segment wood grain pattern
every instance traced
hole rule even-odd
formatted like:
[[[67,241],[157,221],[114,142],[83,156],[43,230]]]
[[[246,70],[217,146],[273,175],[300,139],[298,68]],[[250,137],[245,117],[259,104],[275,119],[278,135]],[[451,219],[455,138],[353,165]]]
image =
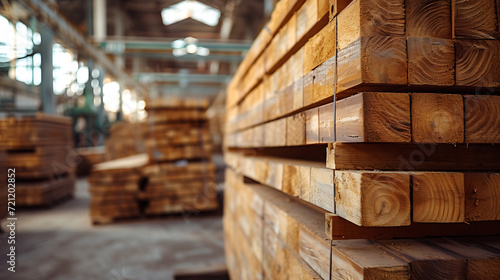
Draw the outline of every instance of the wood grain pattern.
[[[500,96],[465,95],[464,100],[465,114],[464,112],[465,122],[465,143],[500,143]]]
[[[470,221],[500,220],[500,173],[465,173],[465,220]]]
[[[330,21],[326,26],[313,36],[309,40],[304,47],[304,66],[303,72],[307,73],[311,71],[318,66],[335,55],[336,47],[335,36],[335,32],[336,26],[335,21]]]
[[[454,44],[452,40],[433,38],[427,38],[407,37],[408,59],[408,84],[413,85],[451,86],[455,84],[455,55]]]
[[[367,240],[345,240],[341,241],[334,241],[332,244],[332,279],[410,279],[410,267],[408,263],[400,258],[394,257],[382,249],[379,245]]]
[[[293,115],[286,118],[286,146],[295,146],[302,145],[306,144],[306,117],[304,111]]]
[[[407,85],[407,76],[400,73],[407,73],[407,60],[406,43],[404,37],[393,37],[375,36],[373,37],[361,37],[342,50],[338,52],[337,64],[338,70],[338,93],[347,90],[355,90],[365,85],[370,85],[371,89],[378,87],[385,88],[390,88],[396,85]]]
[[[498,38],[498,24],[495,4],[496,6],[495,0],[454,0],[455,16],[454,25],[455,29],[454,31],[456,38],[479,39],[493,39]]]
[[[497,158],[500,158],[500,149],[499,145],[483,144],[436,144],[432,143],[424,144],[414,144],[372,143],[368,144],[362,143],[331,143],[327,150],[327,167],[333,169],[356,170],[399,170],[403,171],[428,170],[442,171],[457,170],[495,171],[500,169],[500,163]]]
[[[335,178],[335,196],[336,214],[360,226],[402,226],[411,224],[410,217],[411,208],[410,201],[410,178],[409,174],[404,174],[380,172],[348,171],[336,171]]]
[[[447,250],[459,256],[467,261],[466,279],[494,279],[500,275],[500,251],[483,247],[482,245],[463,238],[449,239],[450,238],[444,239],[433,238],[433,239],[424,240],[434,246],[438,246]]]
[[[476,236],[500,234],[500,222],[496,221],[486,222],[456,223],[413,223],[409,226],[397,227],[362,227],[348,221],[335,214],[329,213],[325,213],[325,231],[328,238],[336,240],[351,239],[362,239],[381,240],[397,238],[410,238],[452,236]]]
[[[339,50],[342,50],[355,41],[364,36],[404,36],[405,22],[404,0],[354,0],[339,14],[337,19],[338,29],[338,40],[337,45]]]
[[[464,117],[463,102],[461,95],[449,94],[415,93],[411,95],[412,103],[412,132],[413,141],[419,143],[464,143],[464,125],[463,121]]]
[[[333,121],[334,115],[334,108],[333,104],[329,104],[319,107],[320,139],[321,144],[335,141],[342,142],[411,142],[410,113],[410,98],[408,94],[404,93],[360,93],[353,96],[337,101],[336,112],[336,122]],[[334,135],[335,129],[336,125],[336,139]]]
[[[330,73],[335,70],[336,62],[336,58],[334,56],[323,63],[313,70],[314,74],[313,83],[313,89],[312,94],[304,94],[304,106],[313,104],[333,98],[334,90],[334,83],[333,74]]]
[[[319,112],[318,108],[314,108],[309,110],[305,111],[306,134],[306,143],[309,144],[315,144],[319,142]]]
[[[413,37],[421,37],[436,38],[451,39],[452,34],[451,5],[450,0],[405,0],[406,16],[406,36]]]
[[[464,177],[463,173],[448,173],[426,172],[424,173],[416,173],[412,175],[412,187],[413,200],[412,204],[413,210],[413,222],[431,223],[464,222],[464,216],[465,208]]]
[[[402,259],[410,264],[411,279],[466,279],[466,263],[465,259],[456,256],[438,247],[433,246],[411,239],[405,239],[401,240],[375,241],[383,246],[383,248],[387,248],[391,254],[398,258]]]
[[[500,53],[500,42],[496,40],[460,40],[455,40],[456,50],[456,85],[461,86],[494,87],[500,87],[500,58],[497,53]]]

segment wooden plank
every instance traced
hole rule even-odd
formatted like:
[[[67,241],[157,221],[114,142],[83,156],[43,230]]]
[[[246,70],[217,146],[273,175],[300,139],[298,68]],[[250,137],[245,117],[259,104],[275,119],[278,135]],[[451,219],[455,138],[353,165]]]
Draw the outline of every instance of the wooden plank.
[[[411,95],[412,103],[412,137],[414,142],[427,143],[464,143],[464,125],[463,121],[464,117],[463,102],[461,95],[449,94],[415,93]]]
[[[324,143],[337,141],[342,142],[410,142],[411,138],[410,117],[410,98],[408,94],[402,93],[359,93],[359,94],[337,101],[336,112],[336,122],[333,121],[334,115],[333,103],[319,107],[320,137],[320,142]],[[334,128],[336,124],[336,139]]]
[[[359,38],[338,52],[337,62],[338,76],[337,92],[350,91],[338,97],[344,97],[347,93],[357,91],[366,91],[369,87],[371,91],[393,88],[407,84],[407,75],[400,75],[407,72],[407,60],[406,41],[403,37],[377,36]]]
[[[397,227],[362,227],[346,220],[335,214],[329,213],[325,213],[325,231],[328,238],[336,240],[349,239],[374,239],[381,240],[385,239],[402,238],[434,237],[449,236],[480,236],[485,235],[500,234],[500,222],[496,221],[463,223],[413,223],[409,226]]]
[[[455,53],[453,41],[448,39],[430,38],[407,37],[408,59],[408,84],[413,85],[452,86],[455,84]]]
[[[264,145],[267,146],[285,146],[286,144],[286,118],[283,118],[278,120],[267,123],[263,125],[264,129]]]
[[[467,261],[466,279],[494,279],[500,275],[500,251],[492,249],[486,248],[476,242],[472,242],[466,239],[435,238],[433,239],[426,239],[425,241],[434,246],[438,246],[451,252]]]
[[[323,28],[320,31],[310,38],[308,42],[304,46],[304,66],[303,72],[307,73],[311,71],[318,66],[329,59],[335,56],[336,47],[335,36],[336,26],[335,21],[331,21]]]
[[[405,0],[406,16],[406,36],[413,37],[420,37],[435,38],[450,39],[452,38],[451,0]]]
[[[322,168],[311,168],[311,172],[310,179],[311,179],[310,186],[304,186],[309,188],[309,198],[308,202],[309,202],[319,207],[331,212],[335,212],[334,184],[334,171],[330,169]]]
[[[334,91],[334,73],[336,65],[336,60],[335,56],[334,56],[323,63],[313,70],[313,90],[304,93],[304,106],[308,106],[313,104],[317,104],[328,99],[333,97]]]
[[[452,170],[469,170],[494,171],[500,169],[500,163],[497,158],[500,158],[500,148],[490,144],[431,144],[405,144],[373,143],[369,144],[359,143],[336,143],[328,145],[327,154],[327,167],[338,170],[406,170],[410,171],[421,170],[449,171]]]
[[[405,261],[389,254],[378,245],[368,240],[344,240],[342,241],[334,241],[331,248],[332,258],[331,266],[332,270],[332,279],[410,279],[410,265]]]
[[[337,19],[338,29],[338,49],[342,50],[346,48],[361,37],[368,36],[403,36],[405,33],[405,12],[403,0],[392,0],[388,1],[378,0],[354,0],[339,14]]]
[[[452,173],[426,172],[424,173],[416,173],[412,174],[412,208],[413,222],[430,223],[450,223],[463,222],[465,210],[464,173]]]
[[[296,22],[296,37],[297,41],[302,40],[315,26],[323,18],[327,19],[327,17],[329,10],[328,0],[307,0],[299,9],[296,14],[297,17]],[[326,20],[325,23],[326,26]]]
[[[404,240],[376,241],[376,242],[388,249],[391,254],[409,263],[410,267],[411,279],[466,279],[466,261],[463,259],[436,247],[411,239],[402,239]]]
[[[289,68],[293,73],[292,77],[293,81],[292,90],[293,88],[293,111],[303,108],[303,102],[304,86],[303,82],[304,72],[300,70],[302,65],[304,64],[304,52],[303,48],[299,49],[292,57],[292,67]]]
[[[465,221],[477,221],[500,220],[500,173],[465,173],[464,177],[465,183]]]
[[[498,27],[498,22],[496,13],[495,0],[453,0],[455,9],[454,11],[455,15],[454,26],[455,28],[454,33],[456,38],[477,39],[492,39],[499,38]]]
[[[465,143],[500,143],[500,96],[465,95],[464,100],[465,114],[464,112],[465,122]]]
[[[410,175],[402,173],[376,172],[360,171],[337,171],[335,173],[335,200],[336,214],[360,226],[402,226],[411,224],[410,181]]]
[[[463,86],[488,87],[500,87],[500,57],[496,54],[500,53],[500,42],[496,40],[472,40],[459,39],[455,40],[456,52],[456,86]]]
[[[306,116],[304,112],[303,112],[292,115],[286,118],[286,146],[291,146],[306,145]]]
[[[319,143],[319,112],[318,108],[315,108],[305,111],[306,134],[306,144],[314,144]]]

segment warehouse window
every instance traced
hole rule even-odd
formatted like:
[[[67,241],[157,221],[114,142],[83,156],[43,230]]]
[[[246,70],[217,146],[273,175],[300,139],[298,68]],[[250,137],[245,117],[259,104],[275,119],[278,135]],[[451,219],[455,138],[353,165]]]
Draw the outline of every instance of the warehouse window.
[[[207,25],[211,26],[215,26],[219,23],[220,14],[221,14],[219,10],[194,0],[186,0],[163,9],[161,13],[164,25],[170,25],[188,18],[191,18]]]

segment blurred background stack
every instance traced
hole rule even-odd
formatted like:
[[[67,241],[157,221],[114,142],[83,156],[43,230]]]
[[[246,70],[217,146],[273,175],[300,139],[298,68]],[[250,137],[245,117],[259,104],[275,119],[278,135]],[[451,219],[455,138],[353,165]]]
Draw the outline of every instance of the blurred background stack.
[[[143,197],[147,204],[145,212],[149,214],[213,210],[217,208],[215,177],[215,167],[211,159],[213,146],[206,114],[208,104],[207,100],[185,99],[152,100],[146,107],[148,114],[147,138],[146,142],[150,160],[150,164],[144,169],[147,182]]]
[[[0,121],[0,146],[7,151],[6,163],[7,167],[16,169],[16,206],[45,206],[73,197],[75,185],[75,168],[78,163],[78,158],[73,149],[73,140],[71,132],[72,121],[68,118],[51,116],[42,114],[38,114],[34,116],[25,116],[21,118],[8,118]]]

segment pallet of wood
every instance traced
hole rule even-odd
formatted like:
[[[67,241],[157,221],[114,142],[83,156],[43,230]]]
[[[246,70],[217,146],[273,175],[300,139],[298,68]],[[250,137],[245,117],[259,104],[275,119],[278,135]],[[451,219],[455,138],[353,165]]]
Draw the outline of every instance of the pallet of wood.
[[[226,230],[228,266],[233,278],[246,279],[256,275],[274,279],[289,278],[330,279],[329,270],[339,270],[337,261],[358,263],[349,271],[334,272],[332,279],[376,279],[361,264],[365,261],[345,256],[355,253],[360,258],[382,254],[380,250],[357,254],[356,246],[343,250],[334,262],[330,262],[330,240],[349,239],[364,239],[358,246],[379,247],[382,241],[373,242],[366,239],[417,238],[433,236],[439,241],[408,239],[407,243],[422,242],[427,246],[412,246],[414,252],[397,256],[411,272],[391,278],[439,279],[412,271],[417,252],[434,248],[437,257],[427,260],[432,263],[440,258],[442,237],[499,234],[500,210],[500,147],[500,78],[498,1],[446,1],[312,0],[279,1],[268,25],[257,38],[228,87],[226,103],[225,159],[233,178],[226,182],[226,200],[237,200],[224,219],[229,228],[240,226],[241,230]],[[290,218],[292,210],[277,212],[275,200],[268,200],[271,210],[261,209],[265,195],[252,195],[251,188],[277,192],[286,201],[293,199],[321,213],[315,215],[321,229],[316,235],[297,235],[296,229],[310,224]],[[279,268],[294,266],[298,268],[287,275]],[[442,278],[453,278],[466,272],[458,270]],[[398,249],[388,247],[383,254],[393,255]],[[484,279],[499,278],[497,270]],[[464,262],[462,250],[451,246],[460,254],[460,262]],[[270,230],[279,233],[283,229],[283,236],[268,234]],[[304,254],[295,249],[304,243]],[[272,229],[265,228],[265,219],[275,219],[267,223]],[[473,242],[464,246],[484,247]],[[322,248],[316,242],[323,239]]]
[[[123,158],[98,164],[94,166],[89,178],[91,198],[91,219],[94,224],[103,224],[118,221],[124,219],[148,217],[174,213],[180,213],[216,210],[218,206],[216,197],[215,166],[211,160],[211,140],[205,111],[208,105],[206,101],[183,99],[148,101],[148,119],[145,127],[140,128],[145,132],[146,138],[147,153]]]
[[[162,99],[148,102],[147,108],[148,116],[147,138],[146,142],[150,159],[150,163],[144,170],[148,181],[143,198],[147,203],[145,211],[149,214],[161,214],[182,212],[215,210],[219,206],[216,199],[215,166],[211,160],[213,145],[206,112],[209,104],[206,100],[188,99]]]
[[[146,147],[144,143],[145,138],[143,129],[144,125],[143,123],[132,123],[124,121],[114,123],[110,126],[109,137],[105,142],[106,152],[106,160],[108,161],[140,154],[146,152]]]
[[[16,176],[16,206],[40,206],[51,205],[64,199],[73,197],[75,181],[74,174],[78,161],[77,156],[73,149],[72,122],[70,118],[39,114],[33,116],[11,117],[0,120],[0,148],[6,149],[6,164],[8,168],[14,168]]]
[[[149,160],[146,153],[137,155],[100,163],[93,166],[91,174],[88,179],[89,185],[89,192],[91,196],[90,213],[91,220],[95,224],[104,224],[113,222],[119,219],[128,218],[137,218],[141,216],[140,203],[138,199],[141,188],[141,184],[143,181],[142,168],[147,165]]]

